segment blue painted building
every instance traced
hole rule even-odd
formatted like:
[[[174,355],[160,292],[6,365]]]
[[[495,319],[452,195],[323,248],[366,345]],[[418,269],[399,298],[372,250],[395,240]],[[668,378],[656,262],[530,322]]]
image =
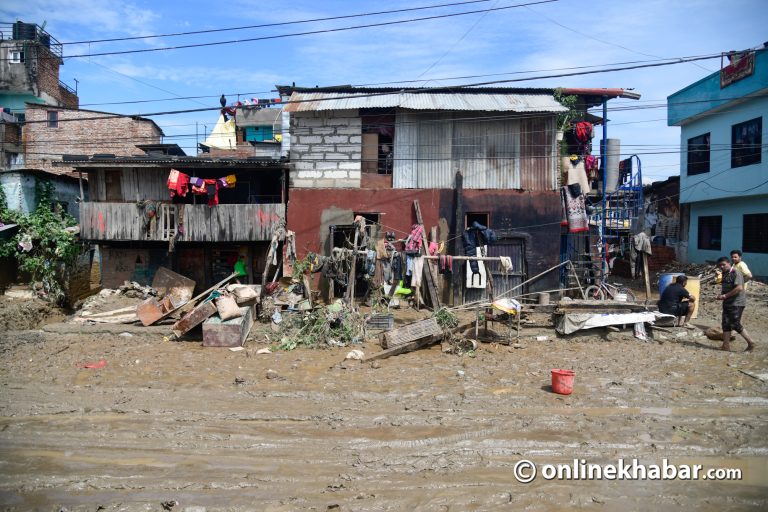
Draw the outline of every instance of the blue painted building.
[[[748,265],[755,276],[768,276],[768,146],[763,132],[768,122],[768,45],[758,50],[730,55],[720,70],[668,96],[668,126],[681,126],[680,203],[689,211],[688,228],[688,262],[699,263],[715,260],[735,249],[741,249]]]

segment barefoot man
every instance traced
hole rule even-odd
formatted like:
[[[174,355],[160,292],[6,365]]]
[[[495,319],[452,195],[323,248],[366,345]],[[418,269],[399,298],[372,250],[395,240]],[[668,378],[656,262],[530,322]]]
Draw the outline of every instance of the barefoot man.
[[[723,336],[723,343],[721,349],[725,351],[730,351],[731,331],[735,331],[741,335],[747,343],[746,351],[750,351],[754,349],[754,344],[751,338],[740,322],[746,303],[746,295],[744,291],[744,279],[742,273],[732,265],[727,257],[722,257],[718,259],[717,265],[722,272],[722,291],[717,300],[723,300],[722,324]]]

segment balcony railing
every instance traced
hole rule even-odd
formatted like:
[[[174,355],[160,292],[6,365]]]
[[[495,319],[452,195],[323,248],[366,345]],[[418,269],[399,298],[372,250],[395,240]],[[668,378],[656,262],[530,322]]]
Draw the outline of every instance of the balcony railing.
[[[48,49],[59,59],[63,59],[63,47],[61,43],[48,33],[40,26],[36,24],[18,21],[13,23],[0,23],[0,40],[33,41]]]
[[[142,206],[132,203],[85,202],[80,204],[81,238],[88,240],[119,241],[166,241],[175,235],[177,242],[225,242],[266,241],[271,239],[273,231],[285,217],[285,205],[280,203],[266,204],[221,204],[216,206],[155,203]]]

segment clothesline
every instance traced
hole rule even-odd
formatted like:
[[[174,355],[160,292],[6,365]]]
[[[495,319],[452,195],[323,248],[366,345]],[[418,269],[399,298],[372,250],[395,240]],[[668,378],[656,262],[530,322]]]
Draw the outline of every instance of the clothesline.
[[[460,256],[452,256],[452,260],[481,261],[485,261],[500,262],[503,257],[482,257]],[[432,260],[439,260],[441,255],[414,255],[415,258],[420,256],[425,259]],[[357,253],[359,255],[367,255],[368,250],[358,250]],[[446,254],[441,256],[447,256]]]

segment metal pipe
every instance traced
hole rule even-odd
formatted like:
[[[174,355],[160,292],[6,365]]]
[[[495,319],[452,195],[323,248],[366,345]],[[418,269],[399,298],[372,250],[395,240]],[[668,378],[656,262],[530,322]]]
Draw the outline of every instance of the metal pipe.
[[[608,97],[603,95],[603,112],[602,135],[601,160],[602,172],[602,214],[601,231],[599,239],[600,241],[600,255],[601,253],[600,270],[601,280],[605,280],[605,263],[607,256],[605,253],[605,242],[606,220],[607,211],[606,194],[607,157],[607,125],[608,121],[607,114],[607,105]]]

